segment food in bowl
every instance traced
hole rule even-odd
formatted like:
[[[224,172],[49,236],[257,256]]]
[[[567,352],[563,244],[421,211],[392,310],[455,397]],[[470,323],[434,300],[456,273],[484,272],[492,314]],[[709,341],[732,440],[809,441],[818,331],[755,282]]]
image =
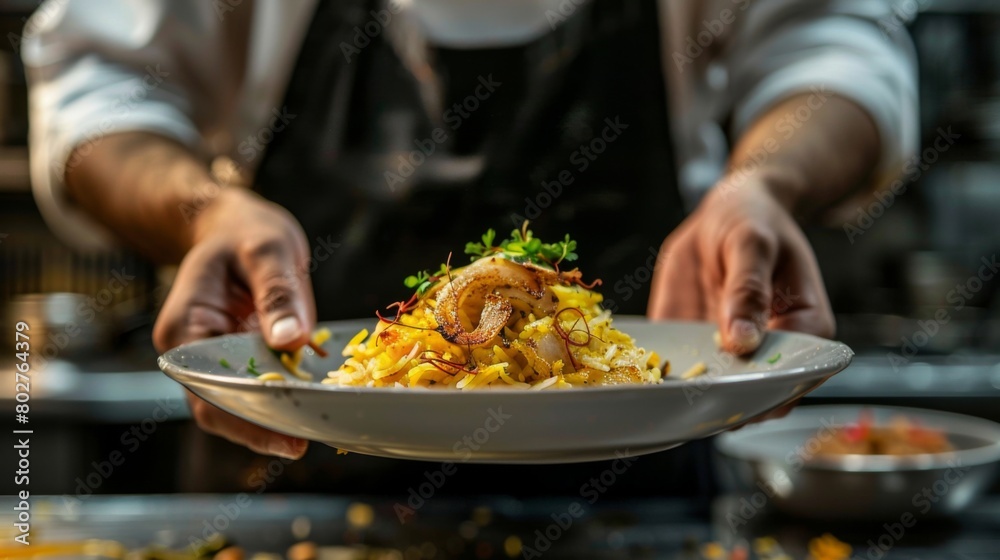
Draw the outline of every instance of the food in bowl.
[[[833,436],[822,442],[817,455],[822,456],[851,454],[870,455],[908,455],[949,452],[955,450],[943,431],[924,426],[917,421],[904,415],[896,415],[883,425],[875,425],[871,411],[865,410],[860,413],[857,421],[834,432]]]
[[[781,490],[769,494],[769,505],[791,516],[825,520],[897,522],[903,515],[948,516],[963,511],[990,488],[1000,460],[1000,424],[974,417],[942,411],[886,406],[830,405],[798,406],[788,416],[722,434],[714,441],[723,458],[720,462],[720,478],[729,491],[754,493],[766,487]],[[908,424],[938,435],[945,435],[949,447],[918,445],[906,454],[842,453],[843,448],[827,447],[827,454],[816,453],[820,445],[840,432],[864,425],[871,427],[890,427],[896,418],[905,418]],[[947,480],[949,490],[927,499],[923,488],[941,487],[941,480]],[[932,449],[948,449],[940,453],[924,452]]]
[[[576,242],[567,237],[555,243],[542,243],[525,225],[495,245],[495,231],[489,230],[479,242],[466,244],[465,253],[471,255],[471,263],[463,267],[452,267],[449,260],[433,273],[423,271],[403,281],[416,291],[410,299],[387,307],[396,311],[391,318],[378,314],[379,320],[372,332],[363,329],[344,347],[345,364],[330,373],[323,383],[347,386],[445,388],[467,390],[495,388],[544,389],[661,382],[663,374],[657,354],[638,347],[632,337],[614,327],[610,311],[601,308],[602,296],[592,289],[601,281],[585,282],[579,269],[562,270],[559,265],[576,260]]]

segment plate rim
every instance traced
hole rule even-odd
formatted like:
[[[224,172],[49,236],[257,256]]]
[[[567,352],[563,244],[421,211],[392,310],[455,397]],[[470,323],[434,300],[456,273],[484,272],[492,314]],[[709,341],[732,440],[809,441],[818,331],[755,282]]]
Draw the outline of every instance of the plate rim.
[[[580,395],[580,391],[553,391],[507,388],[468,391],[419,388],[343,386],[295,379],[262,382],[252,377],[238,377],[198,371],[170,360],[170,356],[198,345],[235,338],[253,339],[261,337],[259,332],[231,333],[189,342],[167,350],[157,358],[158,366],[166,375],[183,384],[185,379],[244,388],[271,389],[277,388],[322,391],[338,394],[415,394],[452,395],[544,395],[548,398],[561,398],[552,395]],[[839,354],[838,360],[827,365],[806,366],[768,371],[754,371],[711,377],[711,384],[740,384],[766,380],[772,378],[789,379],[813,377],[818,374],[827,373],[831,376],[849,367],[855,355],[852,349],[841,341],[822,338],[812,334],[777,329],[766,332],[810,339],[816,343],[829,346],[826,351],[832,354]],[[674,390],[692,384],[693,380],[665,379],[655,384],[627,384],[583,388],[586,394],[620,393],[641,390]],[[716,325],[709,321],[652,320],[633,315],[622,315],[614,318],[618,322],[639,322],[648,324],[695,325],[706,328]],[[346,319],[341,320],[318,322],[317,327],[358,322],[365,319]]]

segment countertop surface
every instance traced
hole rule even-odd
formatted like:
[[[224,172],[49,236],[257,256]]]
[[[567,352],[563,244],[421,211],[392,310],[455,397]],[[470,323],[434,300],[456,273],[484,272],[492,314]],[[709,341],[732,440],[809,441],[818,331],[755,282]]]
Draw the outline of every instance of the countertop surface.
[[[32,533],[35,545],[92,538],[113,539],[132,549],[156,544],[184,551],[218,533],[250,552],[271,552],[283,556],[290,545],[306,539],[325,549],[327,558],[538,558],[707,558],[705,544],[716,541],[723,547],[746,546],[751,560],[760,557],[753,551],[759,537],[772,537],[791,560],[806,559],[809,540],[828,533],[853,546],[850,559],[984,559],[1000,557],[1000,498],[989,498],[954,520],[917,519],[911,527],[884,525],[836,525],[783,518],[762,510],[750,510],[738,497],[724,496],[705,509],[694,502],[668,498],[592,503],[580,496],[522,501],[499,497],[458,499],[432,497],[420,503],[395,502],[380,498],[240,494],[232,495],[93,496],[88,498],[38,497],[32,503]],[[12,499],[0,498],[0,531],[11,531]],[[12,542],[6,533],[0,551]]]

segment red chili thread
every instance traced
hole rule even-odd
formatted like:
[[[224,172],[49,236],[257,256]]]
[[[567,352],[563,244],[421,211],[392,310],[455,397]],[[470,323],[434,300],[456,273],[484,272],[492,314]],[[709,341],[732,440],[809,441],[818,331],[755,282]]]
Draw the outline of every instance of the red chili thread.
[[[557,312],[553,319],[553,325],[558,335],[563,338],[567,353],[574,369],[579,369],[579,365],[573,355],[570,346],[583,347],[588,346],[591,340],[592,336],[584,314],[581,310],[574,308],[565,308]],[[565,312],[574,312],[579,315],[579,319],[574,323],[572,328],[568,331],[562,328],[560,321],[560,316]],[[582,342],[574,341],[570,335],[575,332],[583,332],[586,336],[586,340]],[[577,329],[576,324],[583,319],[584,330]]]
[[[319,345],[314,342],[311,339],[307,344],[316,354],[324,358],[329,356],[328,352]]]
[[[478,366],[472,369],[468,368],[467,364],[463,364],[445,359],[442,357],[433,357],[429,358],[425,358],[422,363],[427,363],[432,365],[437,369],[451,376],[455,375],[460,371],[475,375],[478,373]],[[448,367],[454,368],[455,371],[449,371],[440,365],[443,364]],[[425,351],[425,354],[435,354],[435,351]]]

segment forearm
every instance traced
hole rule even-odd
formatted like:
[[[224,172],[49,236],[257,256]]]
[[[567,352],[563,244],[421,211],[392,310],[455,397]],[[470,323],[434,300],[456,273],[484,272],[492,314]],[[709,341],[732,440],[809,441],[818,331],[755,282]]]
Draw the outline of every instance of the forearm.
[[[69,196],[87,212],[104,224],[122,239],[152,259],[163,262],[178,262],[191,246],[195,235],[195,219],[201,210],[222,191],[212,178],[208,166],[184,146],[166,137],[144,132],[129,132],[109,135],[93,143],[86,153],[78,152],[68,160],[75,163],[68,167],[65,178]]]
[[[775,106],[756,121],[736,143],[729,164],[729,181],[736,181],[732,188],[740,188],[739,183],[754,179],[753,183],[769,190],[796,217],[808,217],[842,199],[872,180],[881,152],[878,130],[871,117],[859,106],[847,99],[829,96],[824,100],[817,95],[808,93],[791,97]]]

